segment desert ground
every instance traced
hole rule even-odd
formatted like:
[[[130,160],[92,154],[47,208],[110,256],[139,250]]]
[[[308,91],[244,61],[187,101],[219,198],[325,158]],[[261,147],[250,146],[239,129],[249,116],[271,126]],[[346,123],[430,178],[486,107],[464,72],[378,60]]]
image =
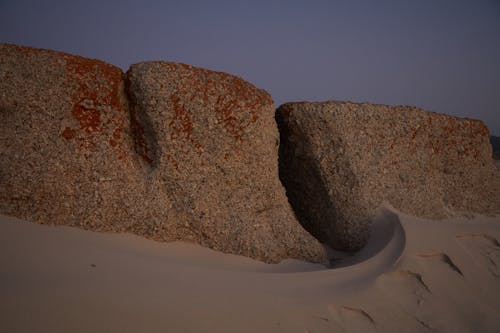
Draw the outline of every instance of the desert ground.
[[[332,268],[290,259],[277,264],[266,264],[244,257],[220,253],[197,245],[182,242],[160,243],[130,234],[98,233],[70,227],[40,225],[2,215],[0,226],[0,331],[5,332],[323,332],[500,332],[500,217],[478,217],[471,219],[454,219],[442,221],[423,220],[403,214],[390,207],[381,210],[373,225],[371,238],[364,249],[353,255],[331,251]]]

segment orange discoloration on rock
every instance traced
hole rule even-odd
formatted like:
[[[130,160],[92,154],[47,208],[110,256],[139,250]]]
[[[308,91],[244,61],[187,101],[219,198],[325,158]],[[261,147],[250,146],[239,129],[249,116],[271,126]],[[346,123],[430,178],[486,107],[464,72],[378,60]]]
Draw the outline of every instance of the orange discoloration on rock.
[[[112,137],[109,142],[110,142],[111,146],[116,147],[118,143],[119,142],[121,137],[122,127],[116,127],[112,135]]]
[[[179,170],[179,165],[177,161],[178,160],[176,160],[169,154],[165,154],[165,155],[167,159],[170,163],[175,169],[175,170]]]
[[[170,95],[170,101],[172,105],[174,113],[172,118],[168,125],[171,130],[170,135],[171,139],[175,139],[180,137],[184,137],[190,140],[193,130],[193,124],[192,117],[189,111],[187,111],[181,103],[180,98],[176,95]]]
[[[236,77],[232,77],[230,82],[224,81],[226,84],[225,88],[231,92],[229,95],[232,99],[227,99],[220,96],[217,100],[215,109],[219,120],[223,125],[227,132],[237,141],[241,141],[246,128],[257,121],[259,117],[258,111],[262,109],[262,106],[272,101],[267,99],[268,95],[264,96],[260,94],[247,83]],[[244,109],[249,113],[250,117],[246,119],[240,116]],[[241,100],[245,103],[242,105],[238,104]]]
[[[194,67],[184,64],[176,64],[166,63],[165,66],[179,66],[184,70],[179,75],[180,82],[184,82],[181,88],[171,100],[176,116],[176,122],[174,135],[184,131],[185,135],[180,136],[191,140],[191,134],[192,129],[187,114],[182,108],[181,100],[185,100],[194,103],[198,101],[207,105],[213,105],[215,113],[218,123],[222,125],[227,133],[236,141],[241,141],[246,128],[257,121],[259,118],[259,113],[265,105],[272,104],[272,100],[268,94],[255,88],[241,79],[223,73],[206,70]],[[222,95],[217,91],[225,91],[226,93]]]
[[[118,159],[124,161],[127,155],[127,153],[126,152],[122,150],[123,151],[120,151],[118,155]]]
[[[65,54],[61,54],[65,61],[67,72],[67,84],[74,90],[71,99],[73,105],[71,111],[72,116],[78,121],[79,126],[79,130],[73,130],[80,144],[79,149],[93,151],[98,142],[103,142],[102,137],[107,138],[107,142],[114,148],[119,149],[120,136],[116,129],[124,127],[125,111],[120,100],[120,87],[122,83],[122,74],[120,69],[100,61]],[[114,132],[110,132],[113,127],[115,128]]]
[[[412,131],[411,139],[414,140],[415,140],[415,139],[417,135],[417,130],[416,129]]]
[[[78,121],[82,130],[88,134],[92,132],[99,132],[100,130],[101,116],[99,111],[95,109],[88,109],[84,108],[77,104],[73,107],[72,113],[73,117]]]
[[[62,133],[61,135],[68,141],[74,139],[75,135],[75,131],[69,127],[66,127]]]

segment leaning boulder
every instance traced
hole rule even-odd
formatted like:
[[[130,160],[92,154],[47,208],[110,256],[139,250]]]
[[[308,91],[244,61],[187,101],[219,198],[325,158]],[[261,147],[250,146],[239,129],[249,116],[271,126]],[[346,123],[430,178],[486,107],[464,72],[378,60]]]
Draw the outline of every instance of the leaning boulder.
[[[286,188],[289,199],[301,223],[321,241],[339,249],[356,250],[362,247],[368,238],[370,221],[379,206],[386,202],[405,213],[427,218],[438,219],[459,215],[466,216],[474,214],[500,214],[500,178],[493,162],[488,130],[481,121],[454,117],[425,111],[414,107],[396,107],[363,103],[336,102],[314,103],[287,103],[278,109],[276,115],[281,135],[280,158],[280,176]]]
[[[146,164],[146,177],[148,185],[165,192],[171,200],[171,206],[164,208],[176,216],[176,222],[170,224],[169,228],[178,229],[187,228],[194,231],[200,244],[222,251],[240,254],[272,262],[289,257],[306,259],[310,261],[324,262],[324,251],[321,245],[297,223],[278,176],[278,153],[279,135],[274,119],[274,104],[269,94],[234,76],[177,63],[156,62],[134,64],[127,73],[127,88],[130,98],[133,127],[136,132],[136,148]]]

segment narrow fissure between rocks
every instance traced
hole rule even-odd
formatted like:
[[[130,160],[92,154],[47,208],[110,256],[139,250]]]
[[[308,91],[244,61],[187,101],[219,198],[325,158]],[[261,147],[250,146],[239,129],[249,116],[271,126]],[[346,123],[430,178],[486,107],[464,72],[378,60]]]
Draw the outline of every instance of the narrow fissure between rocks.
[[[298,221],[302,227],[320,242],[329,246],[332,246],[329,241],[335,232],[333,222],[336,217],[334,204],[329,199],[328,190],[321,178],[317,169],[304,153],[307,149],[307,142],[295,133],[293,136],[287,125],[288,118],[283,114],[276,110],[275,117],[280,137],[278,164],[279,166],[279,179],[286,191],[286,195]]]
[[[150,171],[157,167],[159,156],[159,150],[157,137],[150,120],[146,113],[142,112],[137,112],[137,102],[132,92],[131,83],[129,76],[129,71],[123,74],[124,78],[124,94],[126,102],[126,108],[129,113],[129,116],[132,136],[134,140],[134,151],[141,156],[141,158],[147,165]]]

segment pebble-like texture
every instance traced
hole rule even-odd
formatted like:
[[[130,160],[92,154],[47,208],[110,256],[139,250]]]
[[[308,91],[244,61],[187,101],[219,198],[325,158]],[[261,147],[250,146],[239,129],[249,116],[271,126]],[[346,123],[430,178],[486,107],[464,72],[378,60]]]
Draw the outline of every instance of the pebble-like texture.
[[[177,228],[185,227],[196,232],[196,241],[211,248],[227,252],[240,254],[272,262],[289,257],[300,258],[317,262],[325,262],[324,248],[296,221],[278,176],[278,154],[279,136],[274,117],[274,104],[269,94],[236,77],[223,73],[206,70],[182,64],[162,62],[149,62],[133,65],[127,73],[127,88],[130,96],[133,124],[137,135],[136,146],[147,165],[147,183],[165,192],[171,200],[171,206],[165,207],[182,223]]]
[[[0,212],[43,223],[66,224],[97,230],[127,230],[132,222],[127,217],[134,213],[134,196],[141,191],[137,176],[139,160],[134,157],[130,129],[130,118],[127,110],[121,69],[102,62],[57,52],[5,44],[0,45]]]
[[[412,107],[376,105],[364,103],[336,102],[313,103],[303,102],[283,104],[277,111],[276,116],[281,135],[280,158],[280,176],[287,190],[287,195],[301,223],[319,240],[339,249],[356,250],[363,246],[368,238],[370,221],[377,208],[384,202],[408,214],[434,219],[440,219],[457,215],[469,216],[473,214],[500,214],[500,173],[493,162],[488,130],[481,121],[457,118]]]
[[[194,242],[225,252],[243,255],[269,262],[276,262],[289,257],[317,262],[326,262],[323,247],[299,225],[294,216],[278,178],[278,132],[273,119],[273,103],[268,94],[235,77],[178,64],[155,63],[134,65],[127,80],[120,69],[104,62],[47,50],[0,44],[0,212],[45,224],[65,224],[100,231],[125,231],[163,241],[182,240]],[[124,87],[129,82],[128,93]]]

